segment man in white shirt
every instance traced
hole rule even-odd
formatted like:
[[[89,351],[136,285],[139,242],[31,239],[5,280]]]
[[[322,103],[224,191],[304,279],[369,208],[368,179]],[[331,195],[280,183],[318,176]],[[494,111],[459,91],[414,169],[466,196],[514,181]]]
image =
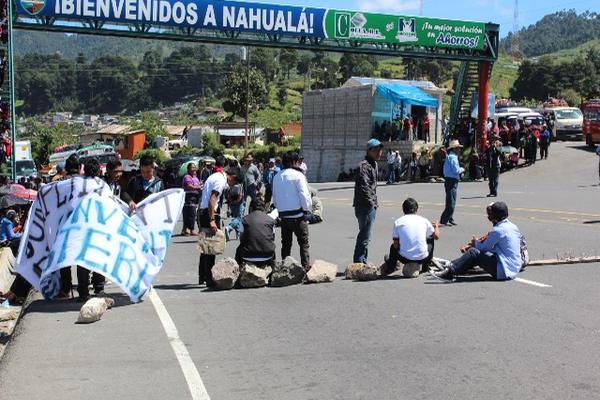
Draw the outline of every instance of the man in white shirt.
[[[273,178],[273,197],[272,201],[279,214],[281,221],[282,249],[281,252],[282,260],[291,255],[293,234],[296,236],[300,249],[301,262],[306,271],[310,268],[309,243],[309,236],[308,223],[305,216],[312,210],[312,201],[307,181],[305,176],[301,171],[299,167],[299,158],[297,153],[288,152],[283,157],[283,165],[284,169]]]
[[[224,170],[225,161],[224,157],[220,156],[216,158],[214,171],[204,183],[198,216],[200,229],[209,229],[214,235],[220,227],[220,219],[219,211],[222,193],[227,186],[231,187],[239,181],[241,174],[239,168],[230,168]],[[206,283],[207,287],[213,286],[211,270],[215,263],[215,255],[201,254],[199,264],[199,284]]]
[[[387,184],[392,184],[396,182],[396,168],[395,170],[396,162],[396,152],[391,150],[392,149],[388,149],[387,157],[388,173],[388,177]]]
[[[417,215],[418,207],[418,203],[413,198],[408,198],[403,203],[403,208],[404,216],[395,221],[392,233],[393,243],[390,249],[390,253],[386,261],[385,273],[390,273],[394,271],[398,261],[404,264],[411,263],[416,263],[421,265],[422,272],[428,270],[427,266],[433,259],[434,241],[440,238],[439,224],[433,224],[422,216]]]

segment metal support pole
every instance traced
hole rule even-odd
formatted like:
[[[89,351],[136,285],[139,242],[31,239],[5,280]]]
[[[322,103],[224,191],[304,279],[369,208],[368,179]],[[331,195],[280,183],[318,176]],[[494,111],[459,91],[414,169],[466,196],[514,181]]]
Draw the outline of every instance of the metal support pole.
[[[486,126],[488,118],[489,84],[489,80],[490,62],[480,62],[478,66],[479,70],[478,111],[477,126],[475,145],[477,142],[477,138],[479,138],[480,151],[485,151],[487,144],[487,137]]]
[[[16,160],[15,153],[16,131],[16,123],[15,104],[16,98],[15,93],[14,48],[13,9],[13,0],[8,0],[8,59],[9,81],[9,87],[10,97],[9,101],[10,113],[11,137],[11,179],[14,183],[16,179]]]
[[[249,137],[249,124],[248,120],[249,116],[249,100],[250,94],[249,71],[249,61],[250,57],[249,52],[249,48],[248,51],[246,65],[246,100],[245,133],[245,139],[244,143],[246,148],[248,147]]]

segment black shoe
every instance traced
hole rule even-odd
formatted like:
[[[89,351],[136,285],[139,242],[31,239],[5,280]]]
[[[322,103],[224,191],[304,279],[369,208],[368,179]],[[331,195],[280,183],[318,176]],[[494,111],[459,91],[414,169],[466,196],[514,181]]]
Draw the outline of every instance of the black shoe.
[[[492,197],[493,195],[492,194],[488,194],[488,195],[485,196],[487,197]]]
[[[441,271],[430,271],[430,276],[431,276],[435,279],[443,282],[450,283],[455,281],[454,274],[450,268],[446,267]]]
[[[449,221],[448,223],[450,226],[454,226],[458,225],[457,223],[453,221]]]
[[[88,300],[89,300],[90,296],[88,295],[82,295],[80,294],[76,299],[77,302],[84,303]]]

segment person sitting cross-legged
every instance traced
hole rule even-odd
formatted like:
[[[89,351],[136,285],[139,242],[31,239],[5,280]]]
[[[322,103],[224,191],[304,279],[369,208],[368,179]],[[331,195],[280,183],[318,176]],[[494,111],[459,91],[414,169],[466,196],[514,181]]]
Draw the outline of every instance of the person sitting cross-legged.
[[[517,226],[508,220],[508,206],[503,202],[496,202],[489,205],[486,210],[488,219],[493,225],[493,229],[486,235],[479,239],[473,238],[470,244],[460,249],[464,254],[459,258],[453,261],[442,270],[431,274],[436,279],[448,282],[454,281],[456,276],[465,272],[475,266],[479,266],[492,276],[496,280],[505,280],[514,279],[521,270],[522,266],[521,251],[522,235]]]
[[[249,208],[250,212],[242,219],[241,230],[240,243],[236,251],[235,258],[240,266],[244,263],[248,262],[257,265],[271,265],[275,259],[275,230],[276,220],[270,216],[265,211],[265,202],[259,194],[256,198],[251,201]]]
[[[390,253],[386,260],[383,273],[388,274],[394,272],[398,261],[404,264],[413,263],[421,265],[421,271],[427,270],[427,266],[433,257],[434,245],[434,240],[440,239],[440,232],[438,223],[433,224],[423,217],[417,214],[418,210],[418,202],[412,198],[407,198],[402,204],[404,216],[395,221],[392,233],[393,243],[390,248]]]

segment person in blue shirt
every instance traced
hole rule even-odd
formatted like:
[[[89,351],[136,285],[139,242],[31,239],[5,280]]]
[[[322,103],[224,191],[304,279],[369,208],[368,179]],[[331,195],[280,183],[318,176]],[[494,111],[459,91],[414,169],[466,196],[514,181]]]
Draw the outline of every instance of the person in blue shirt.
[[[21,233],[15,233],[15,225],[19,223],[19,218],[15,210],[9,209],[0,220],[0,242],[5,244],[11,248],[13,253],[16,257],[19,250],[19,244],[21,241]]]
[[[448,226],[452,226],[457,225],[453,216],[456,203],[458,184],[461,174],[464,173],[464,168],[460,167],[458,155],[462,146],[457,140],[452,140],[449,144],[447,149],[448,155],[446,161],[445,159],[443,170],[445,182],[445,191],[446,195],[445,200],[445,208],[440,218],[440,224]]]
[[[454,281],[456,276],[476,266],[480,266],[496,280],[507,280],[514,279],[521,270],[523,263],[521,256],[521,245],[523,237],[517,226],[508,220],[508,206],[502,202],[496,202],[489,205],[486,210],[488,219],[493,225],[493,229],[485,236],[479,239],[473,238],[470,244],[462,248],[463,255],[449,264],[441,271],[431,273],[432,277],[443,281],[450,282]]]
[[[540,145],[540,159],[547,159],[548,157],[548,151],[551,141],[552,134],[545,124],[542,127],[542,132],[541,132],[539,141]]]

